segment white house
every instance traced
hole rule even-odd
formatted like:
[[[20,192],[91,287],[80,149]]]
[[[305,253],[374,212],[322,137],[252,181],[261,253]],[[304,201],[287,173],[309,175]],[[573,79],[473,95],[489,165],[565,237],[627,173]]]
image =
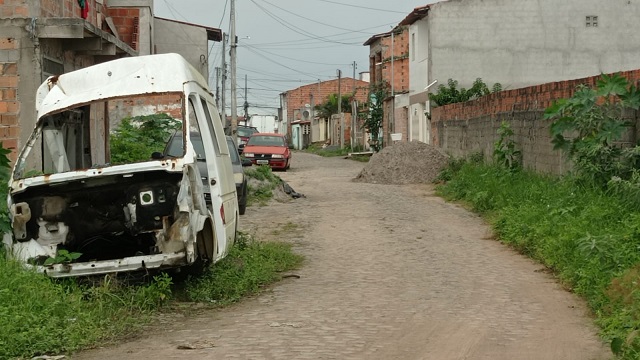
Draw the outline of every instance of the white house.
[[[536,0],[449,0],[416,8],[399,25],[409,25],[410,66],[410,138],[428,142],[430,129],[427,117],[430,107],[427,93],[436,91],[439,84],[445,84],[449,78],[459,81],[459,86],[469,88],[476,78],[482,78],[489,86],[499,82],[505,90],[550,82],[591,76],[599,74],[640,68],[640,2],[625,0]]]

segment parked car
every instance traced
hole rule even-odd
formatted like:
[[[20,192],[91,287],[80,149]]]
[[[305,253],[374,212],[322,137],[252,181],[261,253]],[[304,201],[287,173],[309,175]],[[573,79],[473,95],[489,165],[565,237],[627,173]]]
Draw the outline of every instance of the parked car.
[[[286,170],[290,168],[290,164],[292,153],[287,143],[286,138],[283,134],[269,133],[255,133],[250,138],[244,150],[243,154],[246,158],[251,160],[254,165],[268,165],[274,169]]]
[[[227,142],[229,148],[234,175],[234,181],[235,179],[237,197],[238,197],[239,214],[244,215],[246,211],[248,192],[247,180],[242,167],[248,166],[252,166],[251,160],[245,158],[241,158],[238,152],[233,139],[231,136],[226,136]]]
[[[206,79],[181,56],[175,53],[117,59],[49,78],[39,87],[36,96],[37,123],[33,133],[20,152],[12,172],[8,200],[12,229],[11,238],[5,237],[4,242],[9,254],[26,265],[54,277],[80,276],[151,269],[187,267],[198,269],[224,258],[235,240],[239,212],[230,156],[221,121]],[[149,146],[163,146],[170,137],[162,135],[168,129],[176,129],[175,137],[182,140],[172,158],[162,156],[162,148],[152,154],[147,152]],[[126,131],[135,133],[135,141],[119,142],[114,140],[126,124]],[[153,140],[159,132],[162,140]]]
[[[258,133],[258,131],[255,127],[239,125],[237,128],[238,147],[238,151],[241,155],[243,152],[243,150],[252,134]]]

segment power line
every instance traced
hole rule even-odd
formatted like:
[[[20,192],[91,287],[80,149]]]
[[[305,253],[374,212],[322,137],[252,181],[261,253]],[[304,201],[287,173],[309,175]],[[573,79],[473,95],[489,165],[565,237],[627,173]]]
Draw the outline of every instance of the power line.
[[[307,76],[314,79],[318,78],[318,75],[310,74],[305,73],[295,69],[287,66],[277,61],[273,60],[262,54],[252,49],[248,48],[246,48],[246,49],[263,58],[271,62],[287,69],[298,73],[302,75]]]
[[[385,12],[395,13],[406,14],[406,12],[390,10],[383,9],[377,8],[367,7],[349,4],[345,4],[345,3],[327,0],[315,0],[317,1],[334,4],[361,9],[376,11]]]
[[[276,54],[265,50],[253,48],[253,46],[249,46],[245,45],[245,48],[252,48],[253,50],[269,54],[275,56],[290,60],[307,63],[312,64],[324,65],[331,66],[339,66],[348,65],[346,64],[338,64],[324,63],[316,62],[305,60],[297,59],[284,56],[280,54]]]
[[[329,39],[317,36],[302,29],[292,26],[288,25],[285,20],[279,17],[271,12],[260,5],[254,0],[251,0],[251,2],[266,14],[273,19],[282,25],[290,30],[295,32],[299,34],[313,39],[320,40],[326,42],[338,44],[343,45],[361,45],[357,43],[346,43],[338,41],[334,41]]]
[[[310,40],[307,38],[302,39],[297,39],[293,40],[264,43],[252,44],[253,46],[260,47],[264,46],[287,45],[293,45],[297,43],[308,43],[315,40]],[[380,28],[382,27],[385,28],[391,25],[395,25],[399,22],[394,22],[361,29],[354,32],[361,33],[367,33],[364,31]],[[345,35],[354,34],[353,30],[348,32],[344,32],[325,36],[325,38],[331,38],[340,36]],[[341,39],[342,40],[349,40],[362,39],[362,36],[357,36],[357,37]],[[325,41],[318,41],[319,43]]]
[[[348,29],[349,28],[344,28],[328,24],[325,22],[318,21],[290,11],[269,2],[265,0],[262,0],[263,2],[283,11],[290,14],[295,16],[324,26],[341,30],[345,30],[351,32],[349,33],[354,33],[358,32],[365,33],[360,31]]]

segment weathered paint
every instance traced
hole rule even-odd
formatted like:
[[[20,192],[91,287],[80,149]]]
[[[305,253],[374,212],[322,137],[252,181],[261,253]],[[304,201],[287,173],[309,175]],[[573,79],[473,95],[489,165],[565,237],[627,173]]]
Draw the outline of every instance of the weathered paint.
[[[39,116],[35,130],[20,154],[12,173],[9,202],[14,238],[3,239],[13,256],[25,262],[56,256],[58,247],[86,249],[89,254],[102,254],[96,247],[106,240],[125,244],[130,238],[140,246],[133,256],[127,255],[126,248],[106,259],[86,259],[79,263],[33,266],[53,277],[76,276],[188,265],[195,262],[198,256],[206,256],[211,262],[223,258],[234,241],[238,207],[232,168],[222,126],[204,78],[178,55],[167,54],[116,60],[51,78],[39,87],[36,102]],[[78,164],[94,160],[83,147],[85,139],[92,147],[95,128],[108,128],[109,101],[121,99],[142,99],[163,94],[176,95],[183,98],[182,105],[189,103],[190,107],[181,111],[183,128],[197,127],[202,130],[206,156],[206,174],[201,174],[197,162],[199,158],[186,135],[185,156],[169,159],[153,159],[117,165],[103,164],[84,169],[78,168]],[[219,249],[212,254],[198,254],[196,243],[199,233],[211,235],[201,240],[211,242],[210,249]],[[88,138],[82,133],[79,141],[63,133],[67,127],[89,132]],[[205,185],[211,197],[211,208],[205,200]],[[29,160],[37,165],[29,164],[29,171],[37,170],[35,174],[25,174]],[[42,157],[37,156],[39,147],[48,149]],[[226,207],[227,214],[216,211]],[[88,218],[79,221],[80,213]],[[104,114],[99,110],[104,102]],[[211,179],[203,185],[203,179]]]

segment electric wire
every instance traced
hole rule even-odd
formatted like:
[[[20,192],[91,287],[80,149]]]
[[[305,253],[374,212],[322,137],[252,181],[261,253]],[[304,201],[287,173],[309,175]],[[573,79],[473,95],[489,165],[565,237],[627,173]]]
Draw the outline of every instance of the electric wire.
[[[393,13],[406,14],[406,12],[390,10],[377,8],[368,7],[349,4],[348,4],[341,2],[334,1],[328,0],[315,0],[317,1],[334,4],[355,8],[367,10],[384,12],[389,13]]]
[[[360,31],[359,31],[327,24],[328,23],[318,21],[290,11],[283,8],[277,5],[273,4],[266,0],[261,1],[283,11],[292,15],[296,16],[297,18],[301,18],[324,26],[340,30],[344,30],[349,32],[350,33],[365,33]]]
[[[271,12],[260,5],[254,0],[250,0],[252,3],[266,14],[280,24],[288,29],[306,37],[326,42],[338,44],[343,45],[361,45],[357,43],[349,43],[331,40],[329,39],[317,36],[305,30],[299,28],[292,25],[288,25],[286,21]]]
[[[265,50],[253,48],[252,46],[245,46],[245,48],[251,48],[256,51],[264,53],[282,58],[294,61],[306,63],[311,64],[323,65],[332,66],[339,66],[346,65],[348,64],[336,63],[324,63],[298,59],[293,58],[271,52]]]

